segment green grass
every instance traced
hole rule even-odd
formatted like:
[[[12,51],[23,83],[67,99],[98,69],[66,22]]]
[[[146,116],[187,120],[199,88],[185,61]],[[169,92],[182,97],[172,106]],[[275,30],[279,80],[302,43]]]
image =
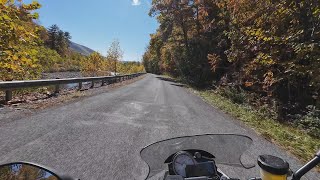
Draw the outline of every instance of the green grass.
[[[197,90],[193,89],[193,92],[201,97],[207,102],[212,105],[218,108],[243,122],[248,126],[254,129],[257,133],[262,135],[267,139],[280,146],[284,149],[288,151],[304,162],[306,162],[313,158],[315,154],[320,148],[320,139],[310,136],[300,129],[291,126],[286,124],[282,124],[275,120],[264,115],[256,109],[248,105],[242,104],[237,104],[233,102],[229,99],[218,94],[211,90]]]

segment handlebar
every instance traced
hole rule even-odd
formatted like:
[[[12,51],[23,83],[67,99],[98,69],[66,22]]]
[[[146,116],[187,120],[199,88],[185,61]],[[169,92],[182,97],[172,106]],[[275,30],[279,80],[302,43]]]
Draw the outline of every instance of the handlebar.
[[[293,176],[292,180],[300,180],[300,178],[316,166],[320,163],[320,149],[313,159],[298,170],[293,174]]]

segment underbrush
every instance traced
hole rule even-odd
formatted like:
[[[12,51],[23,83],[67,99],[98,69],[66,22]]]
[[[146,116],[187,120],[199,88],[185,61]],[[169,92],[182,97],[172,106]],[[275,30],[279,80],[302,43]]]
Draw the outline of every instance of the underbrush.
[[[22,102],[26,101],[31,100],[42,98],[46,98],[52,95],[54,91],[54,86],[46,86],[48,87],[43,87],[37,88],[39,87],[21,89],[15,90],[13,92],[13,97],[12,101],[13,103]],[[0,101],[1,103],[5,103],[4,101],[5,95],[4,91],[1,91],[0,94]]]
[[[308,106],[307,109],[308,110],[306,114],[307,115],[302,116],[300,115],[296,115],[295,125],[300,128],[304,129],[309,135],[316,137],[320,139],[320,110],[316,109],[316,107],[314,106]]]
[[[228,98],[229,99],[235,103],[241,104],[245,103],[249,103],[249,99],[248,96],[243,89],[239,88],[232,87],[226,86],[228,87],[218,89],[217,92],[221,95]]]
[[[311,136],[315,137],[320,139],[320,110],[315,107],[311,105],[306,108],[306,112],[303,114],[296,114],[284,117],[280,117],[277,111],[277,108],[275,100],[270,102],[269,97],[263,97],[256,95],[258,94],[250,93],[240,88],[225,86],[227,87],[221,87],[217,88],[214,92],[232,101],[233,103],[240,104],[254,108],[260,115],[266,117],[274,119],[276,121],[282,122],[300,129],[305,132]]]
[[[16,96],[27,94],[34,93],[49,93],[54,91],[54,86],[49,86],[45,87],[37,87],[27,88],[15,90],[13,91],[13,95]]]

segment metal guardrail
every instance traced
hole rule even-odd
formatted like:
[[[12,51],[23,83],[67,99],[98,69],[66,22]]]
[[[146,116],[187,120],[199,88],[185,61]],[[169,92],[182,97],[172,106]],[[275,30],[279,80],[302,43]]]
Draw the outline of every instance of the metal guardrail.
[[[34,80],[20,81],[6,81],[0,82],[0,89],[1,91],[5,91],[5,101],[7,102],[11,100],[12,100],[12,91],[18,89],[34,87],[39,87],[55,85],[55,93],[59,93],[60,89],[60,85],[67,84],[79,83],[78,89],[81,90],[82,88],[82,83],[85,82],[92,82],[91,84],[91,88],[93,88],[95,83],[101,81],[101,86],[103,86],[107,83],[110,83],[109,84],[134,78],[144,74],[146,73],[138,73],[134,74],[125,75],[117,76],[111,76],[89,77],[77,78],[55,79]]]

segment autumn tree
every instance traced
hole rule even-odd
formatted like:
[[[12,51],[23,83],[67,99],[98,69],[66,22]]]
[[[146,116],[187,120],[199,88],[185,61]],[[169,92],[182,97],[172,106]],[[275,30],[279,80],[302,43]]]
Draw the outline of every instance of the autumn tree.
[[[178,76],[186,82],[198,86],[213,86],[222,88],[226,86],[236,94],[245,90],[255,96],[253,104],[266,105],[271,111],[275,111],[280,119],[291,119],[296,114],[318,114],[318,113],[305,113],[311,110],[315,112],[320,108],[320,75],[319,71],[320,67],[320,2],[316,0],[301,1],[297,0],[255,0],[219,0],[215,1],[209,0],[153,0],[149,15],[156,17],[159,23],[157,31],[151,35],[150,41],[143,58],[143,63],[147,72],[158,73],[168,73],[174,76]],[[311,121],[303,123],[315,127],[320,127],[320,122]]]
[[[143,63],[132,61],[128,61],[130,62],[119,62],[118,65],[118,72],[121,74],[130,74],[142,72],[145,72],[144,67],[142,64]]]
[[[115,76],[116,75],[118,71],[117,70],[117,65],[121,60],[123,56],[123,52],[120,46],[120,42],[118,40],[114,40],[111,44],[107,52],[107,57],[106,57],[109,64],[108,70],[111,72],[114,72]]]
[[[94,52],[89,56],[81,61],[80,66],[81,72],[86,76],[98,76],[105,75],[106,66],[105,65],[106,61],[104,57],[99,53],[98,52]]]
[[[0,80],[27,79],[38,78],[41,68],[36,57],[37,53],[38,53],[37,48],[41,42],[39,38],[39,28],[34,24],[33,20],[38,18],[38,14],[33,12],[41,7],[39,3],[33,2],[30,4],[25,4],[21,1],[1,0],[0,3],[0,72]]]
[[[203,7],[199,1],[180,1],[172,0],[168,1],[154,0],[150,12],[150,16],[156,16],[160,26],[156,33],[152,35],[149,49],[154,52],[148,51],[144,59],[145,62],[150,61],[147,56],[153,56],[154,63],[148,63],[150,64],[159,66],[160,71],[167,71],[174,75],[179,75],[183,79],[191,84],[198,86],[203,86],[209,83],[211,78],[211,72],[207,57],[211,49],[209,48],[214,44],[206,38],[208,32],[202,28],[201,21],[201,11]],[[156,70],[158,68],[152,67]]]

